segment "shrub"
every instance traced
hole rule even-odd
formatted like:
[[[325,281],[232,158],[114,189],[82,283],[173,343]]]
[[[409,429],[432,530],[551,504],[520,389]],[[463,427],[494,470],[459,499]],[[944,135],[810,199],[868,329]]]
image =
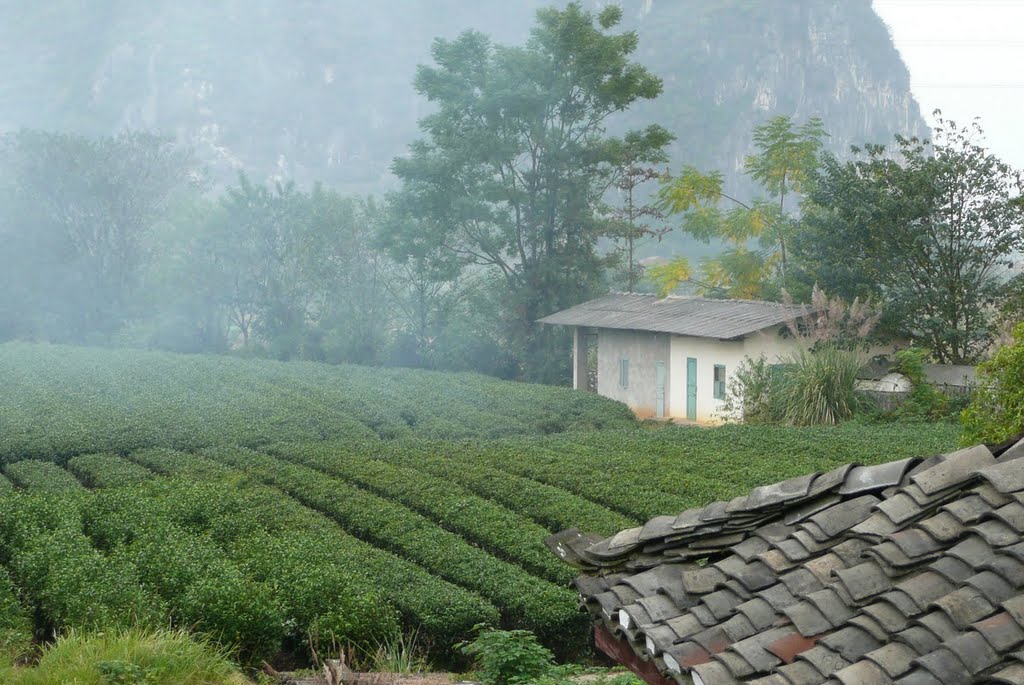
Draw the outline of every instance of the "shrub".
[[[67,468],[77,476],[82,483],[92,488],[101,488],[131,485],[141,483],[151,479],[153,474],[147,469],[116,455],[102,454],[88,454],[74,457],[68,461]]]
[[[924,366],[930,354],[928,349],[912,347],[895,353],[895,366],[893,370],[906,376],[912,382],[912,389],[902,404],[893,411],[894,417],[898,419],[914,419],[936,421],[951,418],[956,412],[957,403],[929,383],[925,374]]]
[[[811,348],[803,347],[781,359],[779,364],[770,364],[763,355],[755,359],[748,358],[736,369],[721,415],[728,419],[741,418],[747,424],[784,424],[798,426],[821,425],[834,425],[850,418],[866,405],[856,390],[856,375],[864,363],[863,356],[855,350],[843,348],[831,343],[822,343]]]
[[[1013,342],[998,349],[992,357],[977,366],[978,384],[971,403],[961,414],[962,427],[961,444],[966,445],[981,443],[998,443],[1015,435],[1024,429],[1024,322],[1016,326],[1013,331]]]
[[[309,468],[247,450],[219,448],[208,452],[211,457],[240,469],[278,488],[308,506],[326,514],[337,521],[349,532],[395,552],[442,578],[478,593],[502,610],[506,621],[536,630],[543,638],[564,643],[567,635],[583,636],[585,622],[576,610],[577,596],[566,589],[529,574],[521,568],[498,559],[405,507]]]
[[[121,631],[108,631],[92,634],[70,630],[46,648],[37,666],[0,671],[0,679],[7,685],[51,685],[55,683],[73,683],[77,685],[245,685],[249,682],[221,649],[209,642],[181,631],[132,629]]]
[[[770,365],[766,357],[762,354],[756,358],[747,357],[737,367],[729,383],[726,399],[722,406],[721,415],[724,419],[741,420],[746,424],[758,425],[778,423],[783,419],[778,404],[775,400],[775,391],[779,378],[779,370],[777,365]]]
[[[377,459],[369,452],[339,452],[336,448],[315,443],[275,448],[272,453],[282,459],[298,463],[355,484],[390,500],[398,501],[444,527],[479,545],[496,556],[519,565],[533,574],[561,584],[568,584],[576,574],[549,552],[542,542],[549,532],[523,516],[515,514],[504,507],[469,492],[450,479],[435,477],[419,469],[401,466]]]
[[[851,418],[863,404],[856,391],[856,376],[865,361],[860,353],[830,345],[822,345],[813,350],[799,349],[784,359],[784,368],[771,401],[778,402],[783,423],[798,426],[821,425],[834,425]]]
[[[554,666],[553,654],[539,643],[533,634],[524,630],[482,630],[473,641],[460,645],[461,651],[474,659],[477,676],[484,685],[525,685],[536,681],[552,673]]]
[[[84,492],[73,496],[57,497],[17,493],[0,499],[0,555],[16,583],[37,610],[43,628],[105,628],[161,624],[166,608],[159,599],[141,585],[136,567],[124,560],[108,557],[94,547],[83,531],[81,508],[90,495]]]
[[[73,491],[80,491],[85,489],[74,476],[56,464],[45,461],[31,460],[24,460],[8,465],[5,470],[5,475],[16,484],[19,488],[37,493],[62,494]]]

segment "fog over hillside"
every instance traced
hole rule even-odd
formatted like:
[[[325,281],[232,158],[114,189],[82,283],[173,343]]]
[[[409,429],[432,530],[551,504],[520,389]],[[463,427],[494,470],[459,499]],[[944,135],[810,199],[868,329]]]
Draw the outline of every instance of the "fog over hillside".
[[[344,0],[228,0],[214,3],[198,1],[57,0],[37,5],[1,0],[0,13],[0,131],[29,127],[98,135],[129,128],[163,131],[191,144],[221,182],[230,183],[241,169],[258,179],[293,178],[303,185],[319,180],[344,192],[379,192],[395,185],[388,166],[417,135],[416,122],[430,107],[414,92],[411,82],[417,63],[429,62],[431,40],[476,28],[502,43],[517,44],[526,39],[540,0],[389,0],[373,3]],[[831,135],[830,148],[841,151],[851,143],[890,140],[893,133],[921,133],[926,127],[909,88],[909,77],[885,27],[866,0],[623,0],[625,26],[639,32],[638,59],[665,80],[664,95],[629,112],[619,126],[660,123],[679,137],[672,148],[673,168],[682,163],[724,170],[734,193],[749,192],[737,173],[749,148],[751,128],[774,114],[823,118]],[[587,0],[584,4],[594,9],[607,3]]]

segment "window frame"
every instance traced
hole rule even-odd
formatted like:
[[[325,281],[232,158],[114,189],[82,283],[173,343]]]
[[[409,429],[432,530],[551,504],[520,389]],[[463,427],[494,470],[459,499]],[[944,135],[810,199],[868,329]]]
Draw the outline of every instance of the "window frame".
[[[623,389],[629,389],[629,357],[619,357],[619,387]]]
[[[726,364],[713,364],[713,398],[717,400],[722,400],[726,399],[726,383],[727,379]],[[721,369],[722,381],[717,380],[718,370]]]

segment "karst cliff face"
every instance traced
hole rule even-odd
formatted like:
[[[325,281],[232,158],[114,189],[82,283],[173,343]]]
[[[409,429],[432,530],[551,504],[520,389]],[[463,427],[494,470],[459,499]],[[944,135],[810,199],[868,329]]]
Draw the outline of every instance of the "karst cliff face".
[[[319,180],[348,192],[380,192],[393,184],[388,165],[417,134],[416,121],[429,107],[411,89],[415,64],[429,60],[430,40],[473,27],[511,44],[525,40],[535,9],[545,4],[534,0],[393,0],[371,3],[360,0],[152,0],[52,1],[41,8],[11,0],[0,0],[0,131],[28,127],[107,135],[125,127],[163,131],[193,145],[218,180],[229,182],[242,169],[257,179],[292,178],[303,184]],[[924,134],[927,129],[909,89],[909,76],[886,30],[867,0],[624,0],[625,25],[641,35],[637,58],[665,79],[665,95],[622,116],[611,128],[661,123],[679,136],[672,150],[673,168],[683,163],[726,171],[732,191],[753,192],[740,173],[753,126],[776,114],[823,118],[831,134],[830,148],[842,152],[852,143],[889,140],[893,133]],[[606,2],[586,0],[595,9]]]

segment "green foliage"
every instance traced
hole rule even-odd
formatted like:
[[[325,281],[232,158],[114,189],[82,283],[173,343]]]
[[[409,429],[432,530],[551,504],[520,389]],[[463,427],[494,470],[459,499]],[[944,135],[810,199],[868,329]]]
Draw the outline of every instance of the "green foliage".
[[[745,159],[745,170],[752,178],[760,183],[770,197],[779,198],[780,204],[784,202],[786,195],[792,193],[801,194],[818,165],[823,142],[828,136],[821,119],[813,117],[795,128],[791,118],[777,115],[766,123],[754,129],[753,141],[758,153]]]
[[[960,444],[997,443],[1007,439],[1024,430],[1024,322],[1016,326],[1013,331],[1013,342],[997,349],[991,358],[977,365],[978,385],[974,392],[972,402],[961,414],[963,429]]]
[[[17,493],[0,499],[0,560],[6,563],[12,578],[43,617],[42,630],[72,628],[95,629],[159,625],[165,613],[164,603],[141,583],[138,569],[128,560],[106,556],[94,547],[83,529],[82,512],[85,495],[64,493],[59,499],[47,494],[27,494]]]
[[[67,467],[82,483],[91,488],[99,488],[134,485],[152,479],[152,472],[141,466],[116,455],[104,454],[83,454],[68,460]]]
[[[757,359],[746,358],[737,368],[729,385],[726,401],[723,407],[723,416],[753,424],[768,424],[779,423],[794,426],[833,425],[849,419],[866,406],[856,391],[856,375],[865,362],[860,352],[826,342],[810,348],[801,347],[775,364],[769,364],[763,354]]]
[[[533,634],[524,630],[481,630],[477,637],[471,642],[460,645],[462,652],[474,658],[476,675],[484,685],[525,685],[536,682],[552,673],[554,666],[554,655],[539,643]]]
[[[576,526],[586,530],[609,535],[637,524],[637,519],[614,512],[595,502],[561,488],[502,470],[500,464],[486,465],[472,458],[458,459],[453,454],[461,451],[448,443],[432,442],[421,444],[404,442],[374,452],[377,458],[404,465],[421,473],[427,473],[449,482],[456,483],[484,498],[498,503],[519,514],[528,517],[553,532]],[[352,446],[335,443],[331,445],[339,461],[347,459]],[[539,447],[535,453],[544,453]]]
[[[636,261],[636,249],[641,239],[655,237],[660,240],[668,231],[667,227],[651,226],[651,222],[661,221],[666,215],[656,202],[644,201],[641,186],[659,178],[664,174],[653,165],[669,162],[664,149],[675,137],[661,126],[653,125],[643,132],[631,131],[620,141],[612,141],[611,145],[616,149],[612,154],[617,170],[614,186],[623,196],[622,206],[615,209],[612,214],[620,224],[617,237],[625,244],[618,248],[626,262],[620,273],[624,278],[627,292],[633,292],[643,268]]]
[[[864,406],[863,401],[856,391],[856,377],[864,362],[863,356],[858,351],[843,349],[833,345],[824,345],[812,350],[800,349],[783,359],[783,369],[772,402],[778,402],[782,419],[786,424],[798,426],[817,425],[833,425],[852,418],[856,412]]]
[[[246,475],[227,466],[196,455],[156,450],[135,453],[131,457],[161,472],[201,483],[175,483],[173,491],[162,497],[172,521],[195,532],[211,536],[254,579],[279,588],[292,646],[304,641],[317,618],[324,615],[333,630],[345,629],[334,637],[363,649],[374,649],[377,642],[391,640],[397,631],[395,616],[389,604],[399,611],[406,627],[419,628],[423,646],[442,659],[450,642],[462,638],[477,623],[498,623],[499,613],[486,601],[431,574],[419,566],[377,548],[345,532],[327,517],[320,515],[276,491],[246,483]],[[346,625],[328,615],[341,610]]]
[[[745,423],[752,425],[759,425],[776,423],[782,420],[781,406],[775,399],[780,375],[778,366],[770,364],[763,353],[756,358],[746,358],[737,366],[730,379],[726,398],[721,410],[723,417],[731,419],[741,419]]]
[[[703,278],[694,280],[686,270],[676,269],[676,279],[661,278],[658,282],[660,292],[669,291],[685,281],[692,281],[701,293],[753,299],[773,298],[786,285],[787,243],[792,234],[794,221],[786,212],[786,198],[788,194],[802,193],[818,163],[820,150],[827,135],[820,119],[813,118],[798,126],[788,116],[777,116],[754,129],[753,140],[758,152],[745,160],[745,172],[763,187],[770,201],[743,202],[723,192],[724,174],[714,171],[705,173],[691,166],[685,166],[677,177],[664,176],[659,194],[662,209],[682,216],[684,231],[706,243],[716,240],[724,241],[729,247],[716,259],[707,261],[702,265]],[[752,241],[759,242],[759,251],[749,248]],[[723,201],[728,203],[728,208],[722,209]]]
[[[16,589],[6,569],[0,566],[0,674],[7,667],[29,655],[31,650],[33,625],[30,613],[17,597]]]
[[[46,647],[36,666],[0,671],[3,682],[12,685],[50,685],[54,683],[74,683],[78,685],[244,685],[249,682],[229,659],[223,650],[207,641],[182,631],[130,629],[92,633],[71,630]]]
[[[891,411],[879,415],[880,420],[927,421],[932,422],[956,419],[969,401],[968,397],[956,398],[948,396],[929,383],[925,374],[924,366],[930,356],[929,350],[916,346],[895,352],[895,364],[892,370],[905,376],[911,381],[912,387],[908,395],[902,403]]]
[[[477,592],[502,610],[505,620],[532,630],[545,639],[585,633],[585,622],[574,611],[576,600],[574,594],[549,582],[532,576],[517,566],[499,560],[404,506],[303,466],[294,465],[257,453],[228,448],[209,451],[207,456],[242,470],[282,490],[302,503],[331,517],[350,533],[384,548],[392,550],[440,577]]]
[[[419,643],[420,639],[418,629],[398,634],[392,638],[379,642],[370,659],[371,670],[384,673],[409,675],[421,673],[429,670],[429,665],[425,660]]]
[[[928,348],[940,363],[972,363],[980,358],[992,342],[992,328],[997,308],[1008,288],[999,276],[1010,255],[1024,246],[1024,206],[1019,201],[1024,177],[983,146],[980,126],[960,127],[940,118],[933,142],[898,137],[894,146],[868,145],[850,162],[826,155],[804,204],[800,230],[794,248],[806,279],[846,299],[870,297],[884,305],[886,331]]]
[[[492,554],[515,564],[538,576],[560,584],[566,584],[575,576],[574,572],[552,554],[542,542],[548,531],[526,518],[469,492],[450,480],[429,475],[418,469],[388,463],[375,458],[368,449],[347,450],[341,455],[331,446],[308,444],[300,446],[286,446],[273,449],[271,453],[285,460],[307,466],[404,505],[439,523],[445,528],[478,545]]]
[[[576,525],[603,534],[633,526],[653,516],[736,496],[759,484],[856,461],[869,463],[948,450],[957,437],[953,425],[847,424],[826,429],[740,426],[695,430],[671,427],[638,430],[633,421],[615,421],[621,406],[601,400],[573,405],[573,394],[534,386],[504,384],[477,377],[386,371],[360,376],[357,369],[170,355],[74,350],[6,346],[5,378],[21,403],[0,402],[0,411],[16,440],[35,435],[39,461],[8,451],[6,469],[25,490],[0,492],[0,567],[9,571],[11,595],[25,609],[11,644],[25,645],[25,616],[39,637],[79,626],[112,632],[132,625],[181,627],[237,649],[238,658],[254,664],[278,654],[301,660],[309,647],[351,646],[359,663],[371,663],[383,644],[387,659],[412,663],[415,650],[401,647],[402,637],[418,630],[418,644],[434,662],[452,664],[451,643],[467,639],[476,623],[534,632],[538,642],[563,658],[577,656],[586,643],[586,625],[572,592],[562,587],[572,572],[555,565],[540,545],[549,532]],[[108,679],[148,677],[143,663],[114,655],[104,659]],[[163,447],[131,450],[143,434],[143,444],[235,444],[246,441],[264,451],[222,446],[187,454]],[[541,676],[542,682],[561,685],[568,674],[555,668]],[[73,483],[56,497],[32,484]],[[579,430],[542,434],[541,428],[554,422]],[[123,455],[94,452],[99,437]],[[62,416],[64,432],[46,431],[53,416]],[[0,611],[11,605],[0,582]]]
[[[4,473],[18,488],[40,494],[46,493],[55,495],[82,491],[83,487],[73,475],[55,464],[41,461],[27,460],[10,464],[4,468]]]

